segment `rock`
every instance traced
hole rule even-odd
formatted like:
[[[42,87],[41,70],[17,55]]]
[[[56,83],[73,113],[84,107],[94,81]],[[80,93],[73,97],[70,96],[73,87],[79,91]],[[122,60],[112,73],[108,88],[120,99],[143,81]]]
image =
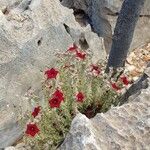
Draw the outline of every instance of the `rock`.
[[[141,13],[141,16],[138,21],[135,29],[133,39],[130,47],[130,51],[131,51],[136,48],[149,42],[150,40],[149,41],[150,37],[150,33],[148,31],[150,24],[150,11],[149,9],[149,14],[146,13],[144,14]],[[109,21],[112,27],[112,31],[114,30],[116,22],[118,16],[112,15],[116,13],[117,12],[113,13],[112,12],[108,15],[107,16]],[[147,4],[148,2],[150,6],[150,2],[149,1],[146,1]],[[144,6],[144,10],[146,9]],[[118,2],[117,4],[119,4]]]
[[[5,150],[16,150],[16,148],[12,146],[5,148]]]
[[[137,23],[134,33],[133,39],[130,47],[130,51],[131,51],[141,46],[142,44],[142,46],[146,44],[147,43],[149,43],[150,35],[148,31],[150,24],[150,18],[148,17],[143,17],[145,16],[141,17],[140,17]],[[108,19],[109,17],[108,21],[109,20],[112,27],[112,30],[114,30],[117,18],[117,16],[110,16],[109,14]]]
[[[20,143],[18,144],[14,147],[15,146],[6,147],[5,150],[30,150],[32,149],[27,146],[26,147],[24,143]]]
[[[140,17],[136,26],[136,28],[134,34],[133,41],[131,45],[130,50],[131,50],[145,44],[146,42],[147,44],[150,40],[150,33],[147,31],[149,31],[150,21],[150,17]]]
[[[150,14],[150,4],[149,0],[146,0],[144,7],[142,11],[141,15],[149,16]]]
[[[119,11],[120,11],[123,0],[77,0],[62,0],[62,5],[63,5],[69,8],[73,8],[75,10],[73,11],[79,10],[83,10],[83,12],[89,17],[86,17],[88,21],[87,21],[91,26],[94,32],[98,34],[98,36],[102,37],[104,38],[105,48],[108,54],[109,50],[110,51],[112,39],[112,36],[116,22],[118,15]],[[134,34],[133,41],[131,45],[130,50],[132,50],[148,42],[149,42],[150,37],[150,33],[148,31],[150,24],[150,1],[148,0],[146,0],[145,5],[141,13],[141,15],[136,27]]]
[[[106,4],[107,6],[106,7],[114,13],[116,13],[120,11],[122,3],[123,3],[123,0],[113,0],[109,1],[111,0],[106,0]],[[144,7],[141,13],[141,15],[150,15],[150,4],[149,0],[146,0],[145,3]]]
[[[33,106],[30,105],[29,100],[26,95],[30,90],[41,97],[41,102],[43,97],[41,94],[41,82],[43,79],[45,69],[54,66],[56,58],[55,55],[58,52],[63,52],[67,50],[67,48],[75,42],[81,47],[85,47],[94,50],[96,47],[96,51],[94,52],[95,56],[104,59],[106,55],[103,44],[103,39],[98,37],[96,34],[92,33],[90,27],[82,28],[75,20],[73,15],[73,11],[61,5],[59,0],[55,0],[51,1],[47,0],[0,0],[0,68],[0,110],[4,111],[1,106],[5,105],[10,104],[12,109],[11,112],[20,117],[29,109],[31,110]],[[12,145],[22,134],[22,129],[17,125],[18,118],[13,119],[9,111],[5,111],[0,119],[0,146],[3,148]],[[10,124],[4,128],[5,124],[5,119],[2,118],[7,118],[7,124]],[[98,41],[99,43],[99,47],[96,46]],[[82,34],[82,40],[80,39]],[[93,36],[95,40],[93,42]],[[87,40],[89,43],[88,45]]]
[[[1,113],[0,120],[0,149],[3,148],[4,148],[9,145],[11,145],[18,139],[22,137],[22,129],[16,121],[16,115],[12,109],[12,107],[10,107],[10,104],[6,104],[6,102],[1,102],[0,105],[0,115]]]
[[[126,149],[131,150],[135,149],[148,150],[150,143],[150,104],[149,100],[150,94],[150,80],[149,76],[146,80],[148,87],[144,89],[140,89],[140,92],[134,96],[129,97],[129,102],[121,106],[116,107],[112,108],[104,114],[103,113],[97,114],[94,118],[90,119],[83,115],[79,114],[75,117],[72,123],[70,131],[67,136],[60,148],[60,150],[103,150],[107,149],[112,150],[117,150]]]
[[[89,24],[90,24],[92,29],[99,37],[103,37],[104,39],[104,41],[106,52],[108,52],[111,46],[111,39],[112,35],[111,26],[107,19],[106,13],[105,11],[106,1],[104,0],[99,0],[101,1],[95,0],[62,0],[61,4],[69,8],[73,8],[75,13],[77,10],[77,14],[80,15],[84,15],[85,12],[86,16],[85,18]],[[81,16],[82,20],[83,22],[84,20],[84,18]],[[77,17],[76,14],[75,17]]]
[[[0,0],[0,9],[13,6],[14,4],[14,6],[18,4],[21,0]]]
[[[40,83],[42,79],[42,75],[40,70],[42,70],[51,64],[51,66],[55,58],[54,56],[54,52],[65,50],[73,41],[67,33],[63,25],[60,21],[62,17],[56,16],[50,16],[46,12],[48,8],[44,10],[44,6],[48,4],[45,0],[38,5],[38,11],[34,6],[32,12],[28,10],[23,13],[16,12],[12,10],[6,17],[4,14],[0,13],[2,19],[0,21],[0,47],[1,53],[0,70],[0,84],[1,86],[0,103],[6,102],[11,103],[16,107],[22,109],[22,112],[14,112],[18,114],[23,113],[30,108],[28,99],[26,99],[25,95],[29,88],[39,91],[40,87]],[[10,116],[10,112],[6,112],[0,120],[2,128],[4,126],[4,122],[3,118],[9,118],[8,122],[9,126],[0,130],[0,147],[3,148],[7,146],[12,145],[20,136],[20,127],[16,123],[12,123],[12,119]],[[57,10],[60,14],[59,10],[63,11],[61,4]],[[47,18],[42,17],[45,21],[39,16],[47,16]]]
[[[86,27],[85,32],[85,38],[89,46],[93,51],[92,51],[94,56],[93,58],[93,62],[97,63],[95,62],[98,60],[104,60],[106,57],[106,53],[105,49],[106,49],[104,44],[104,40],[103,38],[99,38],[97,34],[93,33],[91,33],[91,31],[87,28],[91,28],[89,27],[90,26]],[[101,57],[98,56],[102,55],[101,56]]]

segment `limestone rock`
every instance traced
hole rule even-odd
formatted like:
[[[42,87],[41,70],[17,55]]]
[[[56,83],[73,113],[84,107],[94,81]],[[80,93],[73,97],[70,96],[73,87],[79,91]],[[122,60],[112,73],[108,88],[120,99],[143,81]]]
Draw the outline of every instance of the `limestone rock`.
[[[131,98],[129,96],[129,102],[119,107],[115,107],[110,109],[109,111],[104,114],[103,113],[97,114],[94,118],[90,119],[86,118],[86,116],[79,114],[75,117],[72,123],[70,131],[67,137],[61,146],[60,150],[112,150],[119,150],[126,149],[131,150],[136,149],[145,150],[149,150],[150,140],[150,97],[150,78],[147,78],[147,82],[148,86],[147,88],[143,89],[135,96]]]
[[[144,44],[149,42],[150,40],[150,33],[148,31],[150,24],[150,1],[148,0],[146,0],[145,5],[142,12],[141,11],[141,15],[137,23],[134,33],[133,39],[130,47],[130,51],[142,45],[144,45]],[[110,23],[112,28],[112,32],[114,30],[116,22],[118,15],[116,15],[114,14],[119,12],[123,1],[121,0],[111,0],[113,1],[106,0],[107,2],[106,8],[108,8],[107,10],[107,14],[108,20]]]
[[[27,146],[26,147],[24,143],[18,143],[20,144],[16,144],[18,145],[14,147],[15,146],[6,147],[5,150],[30,150],[32,149]]]
[[[7,7],[11,7],[16,5],[22,0],[0,0],[0,9],[3,9]]]
[[[1,101],[0,106],[0,115],[1,113],[0,120],[0,149],[3,148],[4,148],[9,145],[11,145],[15,142],[13,141],[16,140],[22,137],[22,133],[23,133],[22,129],[16,121],[16,116],[12,109],[12,107],[10,107],[10,104],[7,104],[3,102],[3,105]]]
[[[73,11],[79,10],[83,10],[83,12],[89,17],[86,17],[94,32],[96,32],[98,35],[99,36],[104,38],[105,46],[106,49],[108,53],[111,47],[112,37],[112,36],[116,22],[118,15],[119,11],[120,11],[123,0],[62,0],[62,4],[67,7],[69,8],[73,8],[75,10]],[[146,0],[145,5],[141,13],[141,15],[136,27],[134,34],[133,41],[131,45],[130,50],[132,50],[150,41],[150,32],[148,32],[148,31],[150,24],[150,1],[148,0]]]
[[[123,2],[123,0],[113,0],[109,1],[111,0],[106,0],[107,9],[108,7],[112,12],[116,13],[120,11],[121,6]],[[141,15],[150,15],[150,4],[149,0],[146,0],[144,7],[141,13]]]
[[[148,17],[143,17],[145,16],[141,17],[140,17],[137,23],[134,33],[132,42],[130,47],[130,51],[132,51],[132,50],[144,45],[147,43],[149,43],[150,39],[150,33],[148,32],[149,30],[150,22],[150,18]],[[108,19],[112,27],[112,30],[114,30],[117,18],[117,16],[114,16],[108,15]]]
[[[55,52],[62,51],[66,50],[69,45],[73,43],[73,41],[66,31],[63,25],[65,18],[63,18],[65,16],[67,20],[70,15],[70,11],[68,11],[69,16],[67,16],[66,11],[56,0],[56,4],[54,1],[52,6],[47,0],[43,0],[34,7],[36,1],[32,4],[32,11],[28,9],[22,13],[22,11],[14,11],[13,8],[7,16],[0,11],[0,29],[0,92],[0,106],[5,102],[13,104],[12,106],[14,106],[18,108],[17,112],[12,112],[17,115],[22,114],[29,108],[29,102],[25,95],[29,88],[37,91],[42,87],[40,86],[43,75],[40,70],[42,70],[48,66],[48,67],[52,66],[55,59]],[[7,146],[11,145],[21,136],[22,130],[16,123],[17,119],[11,118],[9,110],[8,112],[4,113],[0,119],[0,148],[3,148]],[[10,125],[5,128],[4,124],[5,120],[2,118],[8,118],[7,123]],[[48,15],[48,10],[52,10],[54,6],[57,7],[58,3],[58,7],[59,8],[55,8],[55,12],[50,12]],[[63,12],[65,15],[62,16]],[[21,108],[21,113],[20,110],[20,106]]]
[[[107,52],[108,52],[111,46],[111,39],[112,35],[111,26],[107,19],[105,8],[106,4],[106,1],[104,0],[62,0],[61,4],[69,8],[73,8],[76,13],[77,10],[77,14],[80,15],[81,19],[83,22],[86,21],[90,24],[92,29],[99,37],[103,37],[104,38],[105,48]],[[77,15],[74,16],[77,18]],[[82,16],[83,14],[83,18]]]
[[[16,148],[11,146],[12,147],[8,147],[4,149],[6,150],[16,150]]]

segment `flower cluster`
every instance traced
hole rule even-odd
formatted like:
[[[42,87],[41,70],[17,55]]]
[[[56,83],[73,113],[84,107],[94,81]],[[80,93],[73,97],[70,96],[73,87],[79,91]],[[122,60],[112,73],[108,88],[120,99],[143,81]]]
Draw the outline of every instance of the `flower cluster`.
[[[88,117],[93,117],[96,113],[100,112],[104,112],[108,110],[112,105],[116,105],[119,91],[130,84],[128,77],[124,75],[120,77],[117,81],[113,81],[105,78],[104,69],[105,65],[102,63],[97,63],[93,64],[90,53],[84,51],[79,48],[74,44],[69,47],[65,53],[59,55],[59,59],[55,67],[47,69],[44,73],[45,77],[42,83],[44,101],[41,105],[40,101],[37,97],[32,95],[31,99],[35,101],[36,106],[30,114],[30,122],[27,124],[25,134],[25,142],[29,144],[37,143],[34,146],[45,150],[44,146],[48,143],[49,149],[53,149],[56,148],[66,135],[69,129],[72,120],[76,114],[77,110],[84,114]],[[35,137],[30,139],[29,137]]]
[[[25,133],[30,136],[33,137],[37,134],[38,134],[40,130],[36,124],[37,123],[35,123],[31,122],[33,123],[28,123],[27,126]],[[35,107],[32,113],[32,116],[35,118],[38,116],[41,110],[41,108],[42,107],[38,106],[36,107]]]
[[[117,91],[121,91],[124,87],[129,85],[130,83],[131,85],[131,81],[128,80],[130,79],[126,78],[128,77],[124,75],[122,76],[121,76],[117,82],[111,82],[111,85],[113,89]]]
[[[69,47],[68,50],[70,52],[74,52],[76,54],[76,58],[81,59],[79,60],[84,60],[86,57],[86,53],[79,50],[77,46],[74,44],[72,45],[74,46]]]
[[[54,107],[59,108],[62,101],[64,101],[64,97],[63,92],[58,89],[53,93],[51,100],[50,98],[49,100],[49,104],[51,108],[56,108]]]
[[[94,74],[92,75],[98,76],[101,72],[101,68],[100,70],[99,66],[92,64],[91,67],[91,72]]]

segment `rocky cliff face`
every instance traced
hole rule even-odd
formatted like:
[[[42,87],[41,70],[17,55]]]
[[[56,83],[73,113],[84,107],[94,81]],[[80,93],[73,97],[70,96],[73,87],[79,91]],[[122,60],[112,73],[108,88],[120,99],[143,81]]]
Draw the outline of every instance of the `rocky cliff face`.
[[[111,44],[111,38],[112,32],[117,16],[115,16],[120,8],[122,1],[116,0],[111,1],[107,0],[61,0],[62,5],[60,4],[60,0],[0,0],[0,113],[2,114],[0,117],[0,148],[2,148],[12,144],[22,135],[22,131],[18,125],[14,109],[20,110],[16,113],[22,114],[30,107],[26,95],[27,90],[32,90],[40,95],[41,83],[44,69],[55,65],[55,53],[57,52],[64,51],[74,42],[82,48],[86,50],[88,48],[94,51],[94,61],[97,59],[104,59],[106,55],[105,50],[109,51]],[[142,14],[136,29],[132,48],[133,48],[146,42],[150,39],[150,34],[148,31],[150,24],[150,19],[145,15],[149,16],[149,2],[147,2]]]

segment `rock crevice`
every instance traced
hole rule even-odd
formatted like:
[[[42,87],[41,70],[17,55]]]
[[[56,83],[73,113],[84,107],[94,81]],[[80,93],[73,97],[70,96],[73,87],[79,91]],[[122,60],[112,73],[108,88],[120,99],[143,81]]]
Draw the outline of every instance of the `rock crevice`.
[[[150,77],[149,79],[150,73],[145,73],[148,75],[144,82],[147,82],[148,86],[143,88],[138,88],[141,90],[137,90],[135,95],[128,98],[128,103],[124,104],[124,105],[112,108],[104,114],[103,113],[97,114],[94,118],[90,119],[86,118],[86,116],[79,114],[75,117],[72,123],[70,131],[67,137],[62,145],[61,144],[60,150],[92,150],[90,149],[97,150],[120,150],[124,149],[133,150],[133,149],[148,150],[150,143],[150,100]],[[148,72],[149,68],[145,71]],[[137,84],[136,86],[142,86]]]

